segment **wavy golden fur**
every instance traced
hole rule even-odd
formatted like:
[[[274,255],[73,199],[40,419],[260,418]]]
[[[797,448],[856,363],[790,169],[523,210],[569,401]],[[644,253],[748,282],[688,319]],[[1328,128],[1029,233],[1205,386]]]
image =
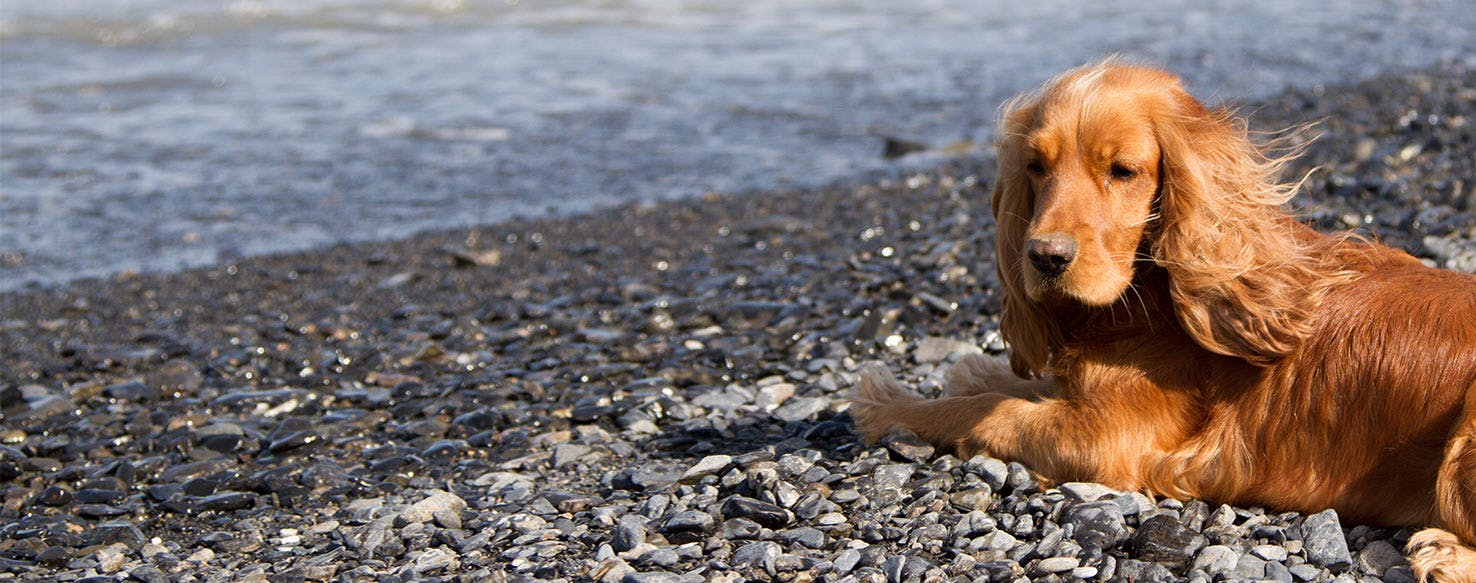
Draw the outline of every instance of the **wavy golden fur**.
[[[908,393],[880,366],[865,370],[851,409],[862,437],[871,441],[903,428],[965,456],[982,453],[1025,462],[1051,480],[1100,482],[1118,489],[1306,512],[1335,508],[1346,522],[1427,527],[1409,541],[1411,565],[1422,579],[1476,583],[1476,317],[1476,277],[1427,267],[1406,253],[1345,235],[1325,236],[1291,218],[1281,207],[1300,185],[1278,181],[1285,163],[1299,152],[1274,139],[1258,146],[1234,111],[1201,106],[1168,72],[1107,62],[1072,70],[1006,105],[998,136],[998,173],[993,197],[999,279],[1005,291],[1001,331],[1011,348],[1008,362],[969,357],[949,371],[946,396],[929,401]]]

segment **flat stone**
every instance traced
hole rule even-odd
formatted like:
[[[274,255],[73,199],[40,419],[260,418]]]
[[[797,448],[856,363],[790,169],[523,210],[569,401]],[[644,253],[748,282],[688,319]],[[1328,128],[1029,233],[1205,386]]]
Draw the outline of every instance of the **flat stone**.
[[[399,520],[405,523],[423,523],[433,520],[437,512],[446,511],[459,513],[467,509],[467,503],[460,497],[453,493],[438,489],[428,491],[428,495],[424,498],[401,511],[398,516]]]
[[[1094,502],[1104,497],[1120,494],[1121,493],[1100,484],[1081,482],[1069,482],[1060,485],[1058,489],[1071,499],[1082,502]]]
[[[685,482],[697,481],[706,476],[719,474],[732,464],[732,456],[724,454],[707,455],[685,471],[678,481]]]
[[[1040,560],[1035,566],[1035,569],[1042,573],[1048,574],[1061,573],[1075,569],[1080,565],[1079,559],[1072,557],[1051,557]]]
[[[881,440],[880,444],[889,450],[895,459],[919,463],[928,461],[934,454],[935,448],[930,444],[911,432],[899,431],[886,436]]]

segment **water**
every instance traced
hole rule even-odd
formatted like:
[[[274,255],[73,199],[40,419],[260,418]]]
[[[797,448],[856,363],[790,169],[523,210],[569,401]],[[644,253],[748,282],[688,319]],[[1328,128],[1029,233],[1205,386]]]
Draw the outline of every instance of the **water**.
[[[1112,52],[1163,64],[1183,73],[1194,92],[1207,98],[1254,99],[1286,88],[1366,77],[1385,70],[1472,59],[1476,16],[1468,0],[1287,2],[1252,9],[1227,0],[1150,2],[812,0],[807,2],[622,0],[460,2],[453,0],[271,0],[244,2],[49,0],[0,6],[0,290],[134,270],[169,270],[346,241],[398,238],[429,229],[492,223],[518,216],[587,211],[621,203],[817,184],[937,162],[928,155],[890,162],[879,157],[883,135],[937,144],[987,144],[995,108],[1004,98],[1068,67]]]

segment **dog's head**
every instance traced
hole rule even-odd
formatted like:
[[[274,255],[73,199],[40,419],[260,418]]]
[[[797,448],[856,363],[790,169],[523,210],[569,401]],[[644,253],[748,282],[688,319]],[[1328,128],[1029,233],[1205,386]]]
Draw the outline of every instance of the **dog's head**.
[[[1301,232],[1279,209],[1297,187],[1276,181],[1289,155],[1272,156],[1249,140],[1244,121],[1226,109],[1209,110],[1187,93],[1176,77],[1163,71],[1108,62],[1072,70],[1006,105],[998,131],[998,172],[992,201],[997,228],[997,266],[1006,296],[1001,330],[1012,346],[1011,361],[1017,375],[1041,375],[1064,335],[1051,313],[1059,309],[1098,309],[1139,300],[1128,297],[1145,264],[1167,271],[1175,316],[1204,348],[1262,363],[1287,354],[1306,333],[1298,286],[1317,273]]]

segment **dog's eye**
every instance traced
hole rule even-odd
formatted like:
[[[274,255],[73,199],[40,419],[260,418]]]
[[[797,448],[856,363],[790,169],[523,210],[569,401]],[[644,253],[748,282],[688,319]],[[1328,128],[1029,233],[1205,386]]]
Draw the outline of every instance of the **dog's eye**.
[[[1133,168],[1121,163],[1113,163],[1111,166],[1109,171],[1112,178],[1116,180],[1127,180],[1136,177],[1137,171]]]
[[[1045,166],[1038,160],[1032,160],[1026,164],[1026,168],[1027,172],[1033,175],[1042,175],[1045,171]]]

